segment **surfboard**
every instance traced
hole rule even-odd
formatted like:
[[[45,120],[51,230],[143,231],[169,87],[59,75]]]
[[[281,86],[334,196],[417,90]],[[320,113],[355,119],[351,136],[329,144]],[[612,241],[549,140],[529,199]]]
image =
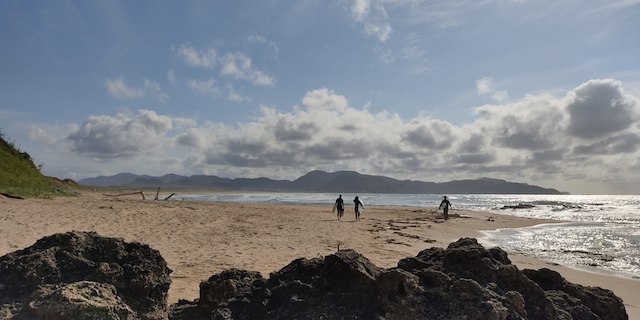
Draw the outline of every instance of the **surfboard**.
[[[334,214],[337,208],[337,203],[334,203],[334,205],[332,211]]]

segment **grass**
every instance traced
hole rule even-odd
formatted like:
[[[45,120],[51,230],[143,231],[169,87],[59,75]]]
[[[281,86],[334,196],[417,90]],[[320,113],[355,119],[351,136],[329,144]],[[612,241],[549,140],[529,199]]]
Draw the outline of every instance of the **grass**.
[[[34,197],[41,198],[49,198],[58,195],[68,195],[74,193],[69,190],[65,184],[72,184],[68,181],[61,181],[57,179],[45,176],[41,173],[33,162],[29,154],[20,150],[12,143],[7,141],[3,132],[0,130],[0,193],[26,198],[30,198]]]

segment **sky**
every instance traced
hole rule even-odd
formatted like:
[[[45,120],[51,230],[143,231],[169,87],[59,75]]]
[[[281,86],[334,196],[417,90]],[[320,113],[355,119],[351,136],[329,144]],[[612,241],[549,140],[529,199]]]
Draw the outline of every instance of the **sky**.
[[[30,154],[45,175],[77,179],[128,172],[158,176],[170,173],[292,180],[312,170],[336,171],[349,170],[395,178],[436,182],[487,177],[537,185],[575,194],[640,194],[640,0],[420,0],[124,1],[0,0],[0,131],[17,146]]]

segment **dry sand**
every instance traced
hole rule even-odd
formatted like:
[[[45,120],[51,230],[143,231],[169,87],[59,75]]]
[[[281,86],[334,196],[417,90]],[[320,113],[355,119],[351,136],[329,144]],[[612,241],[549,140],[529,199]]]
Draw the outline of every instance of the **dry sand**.
[[[104,236],[116,237],[148,244],[159,251],[173,271],[169,299],[170,304],[182,299],[192,300],[198,297],[199,283],[214,274],[232,267],[262,272],[265,277],[297,258],[311,258],[325,256],[341,248],[350,248],[358,251],[380,267],[394,267],[399,259],[415,255],[420,251],[432,246],[445,247],[451,242],[463,237],[482,237],[481,230],[529,226],[550,221],[528,219],[482,212],[455,211],[450,220],[445,222],[436,216],[435,210],[404,207],[367,206],[361,221],[355,222],[352,209],[348,207],[342,220],[338,221],[331,211],[333,199],[327,199],[327,206],[307,205],[286,205],[142,200],[140,195],[112,197],[96,192],[82,192],[79,196],[50,199],[36,199],[20,200],[0,197],[0,256],[29,246],[42,237],[56,233],[71,231],[95,231]],[[609,289],[624,300],[630,319],[640,319],[640,281],[590,273],[552,264],[530,257],[510,253],[509,258],[520,268],[538,269],[544,267],[556,270],[571,282]]]

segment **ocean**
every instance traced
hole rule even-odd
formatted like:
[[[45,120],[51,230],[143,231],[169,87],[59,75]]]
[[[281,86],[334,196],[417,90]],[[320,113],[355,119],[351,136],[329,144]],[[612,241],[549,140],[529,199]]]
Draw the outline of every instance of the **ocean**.
[[[520,253],[536,257],[549,262],[584,270],[624,277],[640,279],[640,195],[525,195],[503,194],[455,194],[448,196],[452,204],[453,212],[457,209],[483,211],[514,216],[558,220],[563,222],[516,229],[501,229],[485,232],[485,237],[479,240],[484,246],[499,246],[507,251]],[[184,195],[177,198],[186,200],[294,204],[326,204],[330,209],[338,194],[318,193],[222,193],[218,194]],[[443,195],[425,194],[357,194],[365,205],[404,206],[433,208],[439,205]],[[350,202],[356,194],[343,194],[346,204]]]

